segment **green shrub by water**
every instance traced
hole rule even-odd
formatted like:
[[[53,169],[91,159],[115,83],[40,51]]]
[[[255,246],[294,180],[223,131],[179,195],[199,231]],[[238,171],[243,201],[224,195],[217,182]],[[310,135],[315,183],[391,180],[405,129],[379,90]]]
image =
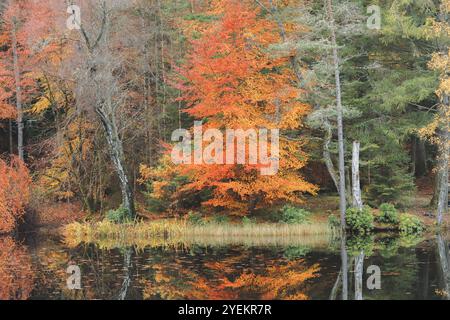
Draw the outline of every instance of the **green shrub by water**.
[[[226,224],[230,223],[230,218],[228,216],[224,215],[217,215],[213,217],[212,222],[216,223],[217,224]]]
[[[413,215],[409,214],[401,214],[399,220],[399,229],[401,234],[404,235],[411,235],[418,234],[422,233],[425,229],[425,227],[422,221],[417,217]]]
[[[190,211],[187,215],[187,222],[192,225],[204,225],[205,223],[205,221],[200,213]]]
[[[255,219],[247,217],[248,216],[244,216],[242,219],[242,221],[241,221],[243,225],[251,225],[256,223]]]
[[[106,214],[106,219],[111,222],[116,223],[122,223],[127,221],[128,219],[129,221],[129,213],[128,209],[125,208],[121,206],[121,207],[118,208],[114,210],[115,209],[109,210]]]
[[[340,228],[341,225],[340,220],[337,216],[333,215],[329,215],[328,218],[328,223],[332,229],[336,230]]]
[[[394,205],[388,203],[384,203],[379,206],[380,214],[380,215],[376,217],[377,222],[389,224],[394,225],[398,225],[399,221],[399,215]]]
[[[281,222],[283,222],[289,224],[302,224],[310,222],[310,220],[311,212],[307,211],[307,210],[290,205],[285,205],[281,210]]]
[[[366,206],[361,210],[355,208],[351,208],[347,209],[346,214],[346,223],[351,232],[361,234],[366,234],[372,231],[374,227],[373,223],[374,221],[374,217],[372,213],[371,208]]]

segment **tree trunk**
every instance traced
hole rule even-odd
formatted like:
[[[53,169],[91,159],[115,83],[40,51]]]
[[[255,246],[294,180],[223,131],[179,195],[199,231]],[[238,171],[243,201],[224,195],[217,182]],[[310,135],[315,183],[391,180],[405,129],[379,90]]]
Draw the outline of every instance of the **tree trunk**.
[[[342,275],[342,270],[340,270],[336,279],[336,280],[335,284],[334,284],[330,294],[329,300],[336,300],[338,290]]]
[[[442,133],[440,144],[440,157],[442,161],[440,168],[440,177],[439,196],[437,214],[437,224],[441,226],[443,219],[443,215],[447,212],[448,206],[448,197],[449,169],[449,125],[447,119],[448,117],[447,112],[448,114],[449,97],[446,95],[444,95],[440,110],[440,115],[443,122],[444,123]]]
[[[355,262],[355,267],[354,271],[355,279],[355,300],[363,300],[363,296],[362,292],[363,288],[363,271],[364,257],[364,253],[362,250],[359,255],[356,257]]]
[[[124,265],[123,267],[124,273],[122,285],[119,292],[117,300],[125,300],[131,283],[131,269],[132,265],[131,261],[132,255],[132,248],[126,248],[124,254]]]
[[[13,128],[12,121],[10,118],[8,122],[9,126],[9,150],[11,155],[12,155],[14,151],[13,148]]]
[[[417,139],[416,142],[417,142],[416,149],[415,171],[416,176],[420,177],[424,176],[427,172],[428,171],[426,159],[427,157],[426,153],[425,142],[421,139]]]
[[[450,258],[448,250],[448,246],[447,242],[443,240],[442,236],[439,234],[437,234],[437,244],[438,254],[439,258],[440,270],[442,273],[442,280],[443,284],[442,285],[443,289],[447,294],[446,298],[450,300],[450,265],[449,267]]]
[[[341,260],[342,280],[342,300],[348,300],[348,257],[346,247],[346,238],[345,229],[344,227],[344,232],[341,236]]]
[[[353,206],[361,211],[363,207],[361,196],[360,182],[359,165],[360,143],[354,140],[353,145],[352,168],[352,186],[353,202]]]
[[[344,231],[345,227],[346,195],[345,184],[345,163],[344,146],[343,123],[343,110],[341,96],[340,71],[338,52],[335,29],[334,17],[332,5],[332,0],[327,0],[327,5],[330,27],[332,44],[333,48],[333,61],[335,74],[336,90],[337,123],[338,131],[339,166],[339,173],[340,179],[339,183],[340,187],[339,189],[340,203],[341,227]]]
[[[123,163],[124,156],[123,155],[123,147],[122,142],[119,136],[114,114],[106,115],[104,111],[101,107],[97,107],[96,111],[99,116],[105,131],[111,157],[114,167],[119,179],[122,196],[122,206],[128,210],[129,218],[134,219],[136,215],[133,194]]]
[[[23,132],[24,128],[23,119],[22,96],[20,78],[20,72],[18,58],[18,50],[16,33],[16,29],[17,25],[16,18],[13,18],[12,33],[12,45],[13,59],[14,75],[16,91],[16,99],[17,119],[17,123],[18,131],[17,135],[18,147],[18,155],[20,160],[24,161],[23,136]]]
[[[325,164],[330,175],[332,179],[337,191],[339,192],[339,177],[338,177],[330,154],[329,147],[332,137],[332,131],[331,126],[327,121],[325,124],[325,133],[323,149],[323,156]]]

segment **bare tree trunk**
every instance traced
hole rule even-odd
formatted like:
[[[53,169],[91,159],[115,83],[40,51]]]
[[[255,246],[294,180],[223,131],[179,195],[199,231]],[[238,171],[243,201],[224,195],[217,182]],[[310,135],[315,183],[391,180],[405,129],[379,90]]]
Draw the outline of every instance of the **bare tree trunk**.
[[[329,300],[336,300],[338,290],[342,275],[342,270],[340,270],[336,279],[336,280],[335,284],[334,284],[330,294]]]
[[[101,107],[96,107],[96,111],[99,116],[104,128],[110,151],[111,159],[119,179],[122,196],[122,206],[128,210],[129,218],[134,219],[135,215],[135,210],[133,194],[123,163],[124,159],[122,142],[119,136],[115,119],[115,115],[108,116]]]
[[[330,175],[332,179],[337,191],[339,192],[339,177],[338,177],[330,154],[329,147],[332,137],[332,132],[331,125],[327,122],[325,122],[325,135],[323,149],[323,156],[325,164]]]
[[[362,292],[363,288],[363,271],[364,257],[364,253],[362,250],[359,255],[356,257],[355,262],[354,268],[355,284],[355,300],[363,300],[363,296]]]
[[[342,280],[342,300],[348,300],[348,257],[346,247],[346,239],[345,228],[343,228],[344,232],[341,236],[341,260]]]
[[[16,100],[17,120],[18,134],[17,132],[18,150],[18,155],[20,160],[24,161],[23,136],[24,125],[23,122],[22,93],[21,89],[20,72],[18,60],[18,49],[16,33],[17,22],[15,17],[13,18],[12,33],[12,43],[13,59],[14,73],[16,92]]]
[[[440,144],[440,157],[442,161],[440,168],[440,179],[439,196],[437,214],[437,224],[440,225],[442,224],[443,218],[444,213],[447,212],[448,206],[448,195],[449,187],[448,189],[449,177],[449,128],[447,110],[449,103],[449,97],[445,95],[442,102],[440,113],[441,118],[444,123],[442,133]]]
[[[124,254],[124,267],[123,265],[124,275],[123,281],[118,296],[117,300],[125,300],[131,283],[131,278],[130,271],[132,264],[131,265],[132,252],[133,248],[126,248]]]
[[[360,182],[359,165],[360,143],[354,140],[353,145],[352,168],[352,186],[353,202],[353,206],[361,211],[363,207],[361,196]]]
[[[441,235],[437,233],[437,246],[440,265],[442,274],[443,288],[444,290],[447,294],[446,298],[450,300],[450,264],[449,266],[450,260],[450,256],[448,250],[448,242],[444,241]]]
[[[122,196],[122,206],[128,210],[128,218],[134,219],[136,214],[132,189],[127,176],[124,164],[125,159],[123,151],[123,144],[119,132],[117,124],[117,111],[123,100],[124,92],[114,74],[115,69],[117,65],[108,45],[108,41],[110,22],[109,11],[106,6],[106,1],[102,1],[100,5],[102,13],[102,20],[100,30],[93,44],[82,25],[80,31],[88,50],[88,79],[83,79],[90,85],[94,87],[95,111],[99,117],[104,129],[109,149],[112,162],[119,179]],[[89,87],[84,90],[88,91]]]
[[[336,89],[337,124],[338,132],[339,166],[339,174],[340,178],[339,187],[341,223],[341,228],[345,229],[346,194],[345,185],[345,169],[344,146],[343,123],[343,111],[341,95],[340,70],[338,52],[336,37],[334,15],[332,5],[332,0],[327,0],[327,9],[329,18],[331,37],[333,48],[333,58],[335,75]]]
[[[14,150],[13,149],[13,134],[12,130],[13,131],[12,121],[10,118],[8,122],[9,128],[9,146],[10,154],[12,155]]]

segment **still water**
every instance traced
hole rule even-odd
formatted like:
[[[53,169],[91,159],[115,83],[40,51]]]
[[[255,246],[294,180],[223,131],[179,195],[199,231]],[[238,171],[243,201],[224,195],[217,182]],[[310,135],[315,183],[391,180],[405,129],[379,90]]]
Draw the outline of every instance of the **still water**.
[[[111,248],[105,249],[93,244],[84,244],[71,248],[67,247],[59,237],[36,233],[27,235],[20,240],[4,237],[0,238],[0,299],[344,299],[447,299],[450,286],[450,272],[449,237],[442,235],[433,235],[422,238],[400,238],[388,235],[356,239],[348,238],[344,247],[340,239],[317,241],[305,241],[308,245],[270,244],[195,244],[175,246]],[[70,276],[67,272],[68,265],[77,265],[80,271],[80,290],[69,289],[75,281],[67,281]],[[375,278],[377,274],[373,270],[380,270],[379,279]],[[374,288],[377,279],[381,288]]]

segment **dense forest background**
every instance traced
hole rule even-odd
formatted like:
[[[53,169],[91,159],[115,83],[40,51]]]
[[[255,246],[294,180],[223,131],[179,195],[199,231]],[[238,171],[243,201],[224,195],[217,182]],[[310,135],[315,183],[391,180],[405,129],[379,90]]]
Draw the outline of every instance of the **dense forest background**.
[[[212,0],[56,1],[12,0],[0,2],[0,152],[3,159],[3,191],[0,195],[0,215],[23,210],[24,196],[49,216],[52,204],[59,204],[75,215],[80,209],[92,215],[123,205],[132,214],[177,214],[197,210],[243,215],[285,203],[306,203],[311,195],[337,194],[340,180],[339,171],[338,117],[341,107],[344,135],[345,185],[351,200],[352,143],[360,142],[360,177],[363,201],[374,207],[387,201],[401,207],[411,206],[418,192],[428,192],[430,208],[436,208],[444,181],[448,180],[448,11],[450,7],[447,1],[417,0],[359,0],[337,1],[309,0]],[[172,132],[179,128],[192,129],[195,120],[203,120],[206,127],[225,128],[276,127],[281,129],[281,166],[279,175],[264,178],[247,166],[175,166],[168,157]],[[73,3],[81,8],[81,28],[69,28],[67,22],[74,13],[66,10]],[[24,191],[33,180],[30,195]],[[340,82],[336,83],[337,68]]]

